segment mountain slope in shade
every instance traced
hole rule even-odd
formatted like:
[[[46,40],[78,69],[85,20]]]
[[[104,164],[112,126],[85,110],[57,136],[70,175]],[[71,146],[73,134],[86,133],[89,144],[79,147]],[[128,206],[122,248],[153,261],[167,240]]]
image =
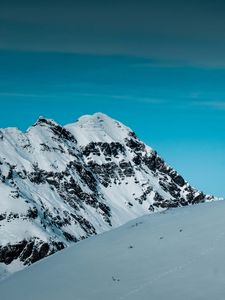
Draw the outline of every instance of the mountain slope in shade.
[[[140,141],[132,130],[100,112],[90,116],[83,116],[77,122],[63,127],[52,120],[40,117],[37,122],[24,133],[15,128],[0,129],[0,268],[2,273],[13,272],[40,259],[66,247],[71,244],[92,235],[98,234],[121,225],[135,218],[151,212],[155,212],[174,207],[209,201],[215,198],[203,194],[192,187],[173,169],[160,158],[155,151]]]
[[[133,300],[140,299],[144,300],[151,299],[158,300],[171,299],[178,300],[182,299],[201,300],[220,300],[224,298],[225,290],[225,262],[224,258],[225,244],[225,201],[212,202],[214,203],[201,204],[195,207],[184,207],[149,216],[145,216],[132,221],[116,229],[80,242],[76,245],[39,262],[0,283],[0,293],[3,300],[22,299],[43,300],[70,300],[74,299],[89,300],[107,299],[112,300]]]

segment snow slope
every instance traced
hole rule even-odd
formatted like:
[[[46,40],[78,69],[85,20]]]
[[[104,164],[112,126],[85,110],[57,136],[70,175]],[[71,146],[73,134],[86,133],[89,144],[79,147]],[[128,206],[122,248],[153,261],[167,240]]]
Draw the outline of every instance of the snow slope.
[[[145,216],[132,221],[116,229],[80,242],[75,245],[37,263],[0,283],[0,293],[3,300],[22,300],[26,299],[39,300],[70,300],[74,299],[85,300],[126,300],[148,299],[161,300],[169,299],[178,300],[182,299],[197,300],[223,300],[225,293],[225,262],[224,258],[225,246],[225,201],[207,203],[169,210],[162,213]]]
[[[77,241],[119,226],[135,218],[149,213],[161,211],[171,207],[175,207],[198,203],[215,199],[193,188],[151,148],[140,141],[133,131],[121,123],[101,113],[83,116],[76,122],[63,127],[52,120],[40,117],[37,122],[24,133],[15,128],[0,129],[0,278],[2,273],[13,272],[66,247]]]

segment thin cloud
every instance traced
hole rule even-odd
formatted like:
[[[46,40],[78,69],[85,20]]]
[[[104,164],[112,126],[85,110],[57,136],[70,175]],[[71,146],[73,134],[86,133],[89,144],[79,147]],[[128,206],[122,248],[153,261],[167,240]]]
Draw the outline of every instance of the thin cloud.
[[[146,103],[153,104],[161,104],[166,102],[164,99],[147,97],[142,97],[134,96],[119,94],[113,94],[95,93],[91,93],[73,92],[69,94],[70,97],[74,97],[74,101],[78,96],[82,97],[93,98],[98,98],[115,100],[122,101],[130,101]],[[12,98],[16,97],[23,98],[54,98],[58,97],[62,98],[66,96],[63,94],[59,95],[43,94],[38,94],[18,93],[14,93],[0,92],[0,97],[12,97]]]
[[[110,94],[92,93],[73,93],[70,95],[76,96],[101,98],[110,99],[121,101],[133,101],[145,103],[154,104],[161,104],[167,102],[166,100],[160,98],[148,97],[143,97],[135,96],[120,94]]]
[[[12,98],[16,97],[31,98],[54,98],[55,96],[47,94],[34,94],[18,93],[7,93],[1,92],[0,95],[0,97],[14,97]]]
[[[147,1],[143,0],[135,1],[87,1],[25,1],[7,0],[0,9],[0,48],[5,49],[41,51],[46,51],[99,54],[112,55],[129,55],[154,58],[159,60],[183,62],[184,61],[191,65],[218,67],[225,66],[225,2],[220,0],[209,0],[189,1],[169,0]]]
[[[192,102],[192,104],[204,107],[209,107],[215,109],[221,110],[225,110],[225,101],[194,101],[196,102]]]

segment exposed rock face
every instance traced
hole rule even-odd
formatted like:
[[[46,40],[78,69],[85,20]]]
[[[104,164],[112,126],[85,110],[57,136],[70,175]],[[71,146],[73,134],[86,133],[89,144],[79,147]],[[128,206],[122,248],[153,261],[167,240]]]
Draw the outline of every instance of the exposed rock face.
[[[66,247],[72,243],[122,224],[133,218],[149,213],[169,208],[213,200],[212,196],[207,196],[193,188],[173,169],[166,164],[156,153],[137,138],[133,131],[120,123],[102,114],[98,113],[92,116],[83,116],[75,123],[63,127],[51,120],[40,118],[25,134],[14,128],[0,129],[0,262],[8,265],[18,260],[23,264],[27,265]]]

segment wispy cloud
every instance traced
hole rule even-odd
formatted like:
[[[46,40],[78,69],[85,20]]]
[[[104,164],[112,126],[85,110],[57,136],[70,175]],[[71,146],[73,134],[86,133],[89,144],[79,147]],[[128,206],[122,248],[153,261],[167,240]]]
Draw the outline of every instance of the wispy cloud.
[[[44,94],[37,94],[21,93],[14,93],[4,92],[0,92],[0,97],[14,97],[31,98],[52,98],[56,97],[54,95]]]
[[[146,103],[153,104],[162,104],[168,102],[165,100],[160,98],[150,97],[136,96],[121,94],[110,94],[98,93],[76,92],[71,92],[73,93],[66,94],[67,98],[68,96],[74,98],[74,100],[78,100],[78,97],[92,98],[97,99],[95,98],[100,98],[104,100],[127,101]],[[0,99],[1,97],[20,98],[53,98],[51,99],[58,98],[64,98],[65,94],[36,94],[22,93],[18,93],[0,92]]]
[[[145,62],[135,63],[131,64],[131,67],[138,68],[161,68],[165,69],[176,68],[182,68],[190,65],[191,64],[183,61],[170,61],[169,59],[167,60],[152,60],[148,59],[150,60]]]
[[[123,101],[133,101],[145,103],[154,104],[159,104],[168,102],[165,99],[152,97],[142,96],[136,96],[120,94],[113,94],[95,93],[84,93],[80,92],[82,93],[72,93],[71,95],[75,96],[90,97],[110,99],[114,100]]]
[[[186,61],[188,64],[217,67],[225,66],[225,58],[224,54],[225,48],[224,30],[225,20],[225,2],[221,0],[208,1],[204,0],[194,1],[165,0],[151,1],[140,0],[136,1],[112,1],[91,0],[81,1],[67,1],[43,1],[7,0],[1,5],[0,16],[1,25],[0,30],[1,37],[0,42],[0,49],[10,49],[26,51],[49,51],[67,53],[81,53],[115,55],[129,55],[181,62]],[[170,67],[169,63],[166,67]]]
[[[192,103],[192,104],[204,107],[209,107],[215,109],[221,110],[225,110],[225,101],[195,101],[193,102]]]

